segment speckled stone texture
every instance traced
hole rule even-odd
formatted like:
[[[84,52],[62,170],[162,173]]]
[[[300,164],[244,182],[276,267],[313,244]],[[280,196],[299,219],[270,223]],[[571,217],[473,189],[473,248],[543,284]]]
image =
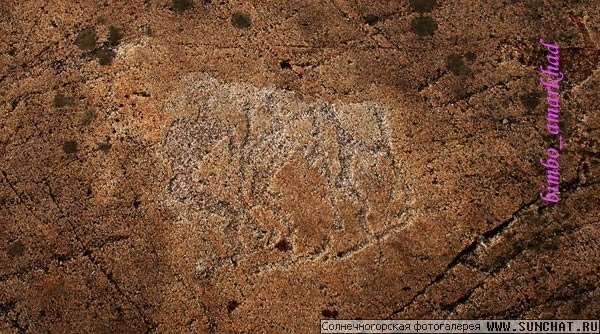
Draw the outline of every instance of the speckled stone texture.
[[[1,1],[0,11],[0,333],[319,333],[319,319],[414,319],[471,318],[590,319],[600,317],[600,205],[600,129],[599,77],[600,5],[597,1],[514,0],[510,1],[425,0],[237,1],[183,0],[107,1]],[[546,61],[540,38],[560,45],[560,66],[566,77],[561,86],[561,129],[565,146],[560,155],[561,203],[549,204],[538,198],[547,175],[539,162],[555,138],[546,133],[545,94],[538,67]]]

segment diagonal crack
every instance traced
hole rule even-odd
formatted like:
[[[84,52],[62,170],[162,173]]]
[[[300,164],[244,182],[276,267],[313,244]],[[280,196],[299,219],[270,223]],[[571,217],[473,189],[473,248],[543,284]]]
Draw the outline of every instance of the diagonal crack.
[[[39,217],[27,203],[24,199],[22,194],[18,192],[16,188],[10,180],[9,181],[8,174],[3,170],[2,169],[2,174],[5,180],[17,198],[17,202],[18,204],[22,204],[31,215],[39,222],[43,224],[43,220]]]
[[[501,264],[496,266],[489,270],[487,270],[486,276],[483,280],[454,302],[443,307],[444,310],[451,312],[455,311],[458,306],[466,302],[477,289],[481,287],[491,278],[508,264],[521,255],[525,251],[545,242],[545,239],[538,238],[542,233],[550,224],[548,224],[532,238],[530,239],[537,240],[521,248],[513,255],[503,260]],[[567,233],[573,233],[587,226],[597,224],[597,222],[585,224],[572,228],[560,231],[555,233],[554,237],[559,237],[564,235]],[[479,318],[488,318],[488,315],[478,316]],[[547,301],[552,299],[552,295],[545,300]]]
[[[457,265],[463,262],[464,258],[475,252],[478,247],[482,246],[478,238],[465,248],[459,252],[447,266],[446,269],[439,274],[427,285],[422,289],[406,303],[396,310],[391,313],[387,318],[391,318],[401,313],[419,297],[423,295],[434,285],[441,281],[446,275],[450,271]],[[510,218],[496,227],[482,234],[485,239],[490,239],[495,237],[511,226],[521,213],[536,205],[539,201],[538,196],[533,200],[524,204],[515,211]],[[456,302],[452,304],[456,304],[453,309],[461,303],[464,303],[479,287],[483,286],[485,282],[508,263],[524,251],[524,249],[522,249],[510,258],[503,262],[503,266],[498,266],[489,271],[486,278],[481,282],[471,289]],[[573,192],[598,184],[600,181],[592,182],[581,184],[578,176],[577,178],[567,184],[564,188],[563,199]],[[541,213],[550,206],[546,205],[539,208],[537,212]]]
[[[390,318],[404,311],[409,306],[419,297],[427,292],[430,287],[436,284],[444,278],[448,272],[461,262],[464,257],[476,250],[480,243],[478,239],[476,239],[460,251],[446,267],[443,271],[439,274],[427,285],[422,289],[406,303],[401,307],[395,311],[394,311],[386,318]],[[490,238],[505,230],[508,226],[514,222],[519,214],[533,206],[538,200],[537,196],[535,199],[522,205],[512,214],[511,218],[502,223],[493,229],[483,234],[483,237]]]
[[[49,183],[46,180],[46,184],[51,199],[56,208],[60,211],[66,219],[65,219],[75,239],[83,251],[83,255],[97,268],[101,271],[108,281],[119,294],[123,298],[131,305],[135,308],[147,328],[146,333],[150,333],[154,332],[157,326],[146,316],[140,306],[135,303],[120,287],[112,275],[112,274],[106,271],[93,255],[90,249],[85,244],[80,237],[71,221],[64,215],[64,211],[57,201]]]

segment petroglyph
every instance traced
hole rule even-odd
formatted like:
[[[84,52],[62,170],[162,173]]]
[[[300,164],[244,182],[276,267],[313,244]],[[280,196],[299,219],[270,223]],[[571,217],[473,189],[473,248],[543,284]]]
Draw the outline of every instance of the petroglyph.
[[[327,254],[350,254],[408,221],[407,186],[403,181],[402,172],[390,146],[389,110],[373,102],[339,105],[322,102],[304,102],[285,91],[268,88],[257,88],[238,83],[223,83],[204,75],[194,75],[184,79],[185,90],[174,97],[170,110],[178,115],[163,141],[161,151],[169,163],[171,178],[166,190],[169,200],[164,204],[180,208],[179,212],[184,212],[182,219],[197,224],[210,224],[209,216],[220,216],[221,235],[213,242],[222,242],[228,249],[220,251],[236,260],[264,251],[288,253],[292,251],[292,257],[315,257]],[[212,234],[210,225],[197,230]]]

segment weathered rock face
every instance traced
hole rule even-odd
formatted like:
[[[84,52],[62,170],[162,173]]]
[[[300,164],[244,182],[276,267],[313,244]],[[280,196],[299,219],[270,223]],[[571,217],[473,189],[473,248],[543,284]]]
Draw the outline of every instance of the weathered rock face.
[[[470,1],[305,1],[237,3],[193,0],[128,2],[0,1],[0,254],[0,333],[156,333],[319,332],[319,318],[598,318],[600,312],[598,223],[599,157],[597,99],[600,28],[597,3],[545,4],[535,1],[472,5]],[[561,86],[561,129],[566,149],[561,152],[561,202],[553,206],[540,200],[538,194],[547,175],[539,163],[552,139],[545,135],[544,89],[539,85],[539,64],[545,60],[538,38],[560,44],[561,70],[567,75]]]

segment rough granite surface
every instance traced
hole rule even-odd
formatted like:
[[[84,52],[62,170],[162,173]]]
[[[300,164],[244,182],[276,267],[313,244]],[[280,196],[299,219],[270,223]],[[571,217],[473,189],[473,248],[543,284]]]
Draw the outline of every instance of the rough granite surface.
[[[222,1],[209,0],[81,1],[1,1],[0,11],[0,333],[319,333],[319,319],[598,319],[600,315],[600,105],[599,101],[600,3],[592,0],[570,1],[515,0],[507,1],[436,0]],[[539,82],[539,66],[546,60],[539,38],[558,43],[564,80],[561,84],[561,128],[565,146],[560,155],[561,203],[549,205],[538,197],[547,172],[539,162],[552,140],[545,130],[545,91]]]

